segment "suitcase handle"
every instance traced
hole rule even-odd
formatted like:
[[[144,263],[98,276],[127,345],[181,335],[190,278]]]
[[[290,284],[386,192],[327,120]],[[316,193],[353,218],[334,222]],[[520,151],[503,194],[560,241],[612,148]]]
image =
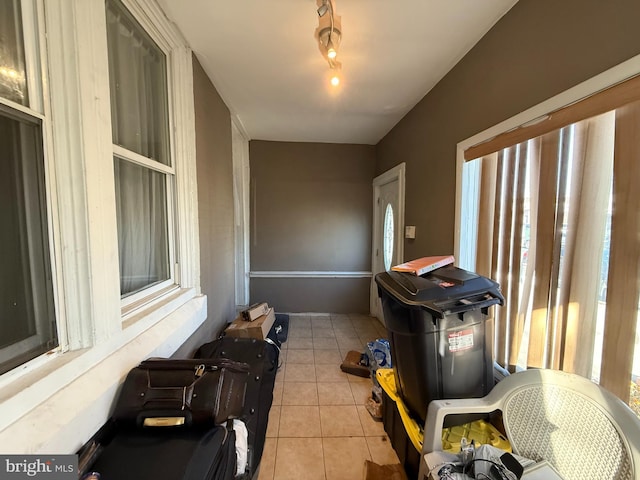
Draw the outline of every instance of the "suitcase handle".
[[[191,407],[191,401],[193,397],[193,384],[183,387],[149,387],[146,391],[139,394],[144,397],[144,404],[146,408],[178,408],[180,411]]]

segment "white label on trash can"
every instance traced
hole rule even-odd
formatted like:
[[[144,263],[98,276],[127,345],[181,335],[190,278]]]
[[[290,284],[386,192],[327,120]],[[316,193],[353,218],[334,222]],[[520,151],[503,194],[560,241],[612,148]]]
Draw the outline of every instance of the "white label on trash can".
[[[449,333],[448,337],[449,341],[449,352],[457,352],[467,350],[473,348],[474,343],[473,340],[473,329],[467,329],[460,331]]]

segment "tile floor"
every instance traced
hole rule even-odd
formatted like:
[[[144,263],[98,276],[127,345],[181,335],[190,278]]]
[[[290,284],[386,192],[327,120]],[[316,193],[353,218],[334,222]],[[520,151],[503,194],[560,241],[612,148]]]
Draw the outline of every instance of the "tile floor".
[[[277,375],[265,446],[260,468],[259,480],[362,480],[365,459],[381,464],[400,463],[381,424],[374,420],[363,406],[371,391],[371,380],[343,373],[339,366],[349,350],[362,351],[366,342],[386,336],[385,330],[377,319],[362,315],[291,315],[288,339],[283,345],[281,357],[283,365]]]

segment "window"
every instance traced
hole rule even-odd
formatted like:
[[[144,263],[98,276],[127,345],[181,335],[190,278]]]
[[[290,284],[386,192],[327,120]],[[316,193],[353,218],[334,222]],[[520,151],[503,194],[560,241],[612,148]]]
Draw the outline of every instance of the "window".
[[[636,206],[640,202],[638,165],[640,124],[639,76],[543,117],[540,121],[506,133],[464,151],[473,169],[464,168],[462,192],[470,192],[475,201],[462,201],[461,217],[478,228],[461,230],[461,245],[474,247],[473,255],[465,256],[465,265],[498,280],[506,299],[505,306],[495,309],[497,363],[510,368],[554,368],[577,373],[597,381],[627,402],[640,374],[636,343],[640,271],[640,220]]]
[[[383,230],[383,258],[385,270],[390,270],[393,257],[393,252],[395,240],[394,233],[394,214],[392,205],[389,203],[386,207],[385,212]]]
[[[0,0],[0,140],[3,146],[0,173],[4,206],[0,213],[2,258],[0,282],[0,388],[4,395],[0,407],[0,441],[18,451],[45,451],[51,445],[66,451],[75,451],[77,438],[89,438],[109,416],[108,400],[130,367],[151,353],[167,357],[206,320],[206,297],[199,295],[199,244],[191,51],[183,38],[165,16],[155,0],[124,0],[106,5],[103,0]],[[108,37],[115,32],[124,38],[111,59]],[[119,271],[118,252],[124,252],[128,269]],[[110,78],[110,63],[123,69]],[[69,410],[69,400],[78,408]]]
[[[172,254],[170,245],[172,190],[174,171],[171,160],[167,71],[167,59],[165,54],[125,7],[118,0],[106,0],[112,130],[113,134],[116,201],[121,296],[128,297],[154,286],[166,286],[172,279]]]
[[[0,163],[0,196],[3,207],[0,211],[2,264],[0,279],[0,375],[58,346],[58,334],[55,313],[52,276],[46,177],[45,172],[43,134],[44,117],[40,113],[37,70],[27,70],[27,55],[35,56],[36,52],[26,47],[21,1],[0,1],[0,144],[3,148]]]

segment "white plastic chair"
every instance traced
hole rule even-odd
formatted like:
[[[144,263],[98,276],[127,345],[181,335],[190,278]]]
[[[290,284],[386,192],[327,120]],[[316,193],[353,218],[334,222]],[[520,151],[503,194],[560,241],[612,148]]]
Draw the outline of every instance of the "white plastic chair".
[[[445,415],[465,413],[489,413],[498,410],[502,411],[505,431],[515,453],[536,461],[547,460],[565,480],[610,479],[635,479],[640,477],[640,421],[631,409],[615,396],[598,385],[578,375],[552,370],[527,370],[507,377],[496,385],[488,395],[482,398],[446,400],[435,400],[429,404],[424,432],[424,439],[419,480],[426,478],[424,454],[442,450],[442,428]]]

